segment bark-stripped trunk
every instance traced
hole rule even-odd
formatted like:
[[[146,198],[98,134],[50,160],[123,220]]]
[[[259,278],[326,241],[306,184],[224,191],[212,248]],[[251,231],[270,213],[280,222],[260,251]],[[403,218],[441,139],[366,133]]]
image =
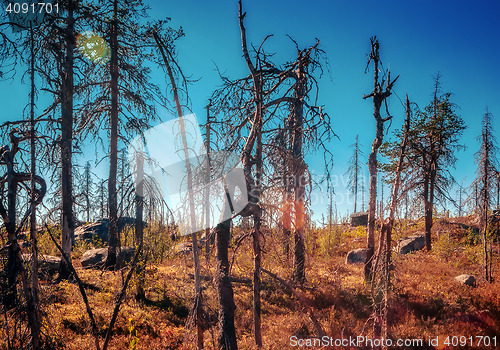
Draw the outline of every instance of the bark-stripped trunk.
[[[210,255],[210,249],[213,242],[210,232],[210,220],[211,222],[210,213],[210,193],[209,186],[207,185],[204,196],[205,198],[205,236],[205,252],[206,262],[208,263]],[[211,99],[206,107],[207,111],[206,139],[206,145],[207,163],[206,178],[207,184],[211,181],[211,161],[210,157],[211,145],[211,120],[210,115]]]
[[[34,314],[33,316],[36,320],[37,325],[35,329],[32,329],[32,341],[33,349],[39,349],[40,344],[39,337],[39,322],[40,318],[39,307],[39,294],[38,271],[37,226],[36,228],[36,196],[35,189],[36,185],[35,180],[36,165],[35,134],[35,121],[34,117],[35,95],[35,70],[34,63],[35,59],[33,33],[33,25],[30,21],[30,39],[31,43],[30,74],[31,85],[30,102],[30,121],[31,133],[30,137],[31,155],[31,167],[30,171],[31,175],[30,192],[30,232],[32,253],[31,270],[31,279],[34,309]]]
[[[296,72],[296,80],[295,101],[293,109],[294,118],[293,139],[293,165],[294,187],[294,215],[294,267],[293,276],[294,280],[301,283],[305,282],[305,182],[304,184],[305,165],[302,152],[304,100],[305,95],[306,77],[302,60],[303,57],[298,56],[299,65]]]
[[[398,163],[396,169],[396,174],[391,196],[391,203],[389,211],[389,217],[383,228],[385,235],[385,259],[383,268],[383,272],[385,277],[384,284],[384,299],[381,312],[381,319],[382,323],[381,328],[383,338],[388,339],[390,325],[388,321],[388,296],[390,285],[390,274],[391,256],[392,250],[391,246],[392,242],[392,231],[394,224],[395,216],[398,204],[399,189],[401,184],[401,173],[403,169],[404,160],[408,139],[410,124],[410,105],[407,94],[406,96],[406,118],[405,122],[403,140],[401,145]]]
[[[485,278],[487,282],[492,282],[491,277],[491,272],[489,269],[489,260],[491,260],[491,256],[488,251],[488,221],[489,199],[489,184],[488,177],[490,172],[489,169],[489,161],[490,153],[488,135],[489,137],[488,122],[485,116],[485,122],[483,134],[483,141],[482,139],[484,150],[483,149],[484,154],[483,157],[484,161],[483,168],[483,206],[484,224],[483,237],[484,259],[484,268]]]
[[[380,114],[380,109],[384,100],[391,95],[391,90],[398,77],[391,82],[390,79],[390,72],[388,73],[387,84],[384,92],[379,81],[379,44],[377,38],[371,38],[371,52],[369,57],[374,63],[374,89],[371,94],[362,96],[364,99],[372,97],[373,101],[374,111],[373,115],[376,122],[376,136],[372,144],[372,148],[369,157],[369,171],[370,175],[369,186],[368,228],[367,243],[368,250],[364,270],[366,281],[370,281],[372,273],[372,263],[374,251],[374,238],[377,196],[377,158],[378,150],[382,143],[384,128],[383,123],[391,119],[390,116],[383,119]]]
[[[118,123],[119,115],[118,96],[119,92],[118,85],[119,74],[118,59],[118,5],[118,1],[114,0],[113,5],[113,18],[111,22],[110,43],[111,54],[110,69],[110,83],[111,99],[110,122],[110,160],[108,184],[108,205],[109,209],[108,240],[108,253],[106,263],[106,267],[114,267],[116,264],[116,250],[119,244],[118,231],[117,188],[116,190],[117,177],[118,155]]]
[[[242,4],[239,0],[239,21],[241,36],[242,50],[247,65],[252,76],[253,84],[253,91],[255,106],[255,111],[252,128],[243,149],[242,156],[243,169],[247,185],[247,189],[249,202],[247,206],[249,214],[253,215],[254,222],[253,233],[254,263],[253,288],[253,296],[254,332],[255,342],[258,347],[262,346],[261,324],[260,279],[260,262],[261,258],[260,243],[260,238],[261,212],[259,204],[260,198],[260,181],[262,173],[262,117],[263,109],[262,74],[256,71],[248,53],[246,38],[246,31],[243,22],[245,14],[242,13]],[[252,167],[254,163],[257,164],[257,178],[255,182],[252,175]],[[254,147],[257,142],[256,159],[252,159],[251,153]]]
[[[167,71],[172,88],[174,99],[179,120],[179,125],[183,148],[184,158],[186,165],[186,170],[190,219],[190,223],[192,228],[196,227],[196,222],[194,202],[193,183],[192,171],[189,153],[190,150],[188,145],[182,109],[178,95],[176,83],[170,65],[167,55],[172,59],[171,53],[169,52],[156,33],[155,31],[153,35],[162,55]],[[198,243],[197,238],[197,232],[192,232],[191,236],[192,240],[194,266],[195,270],[195,306],[197,333],[197,345],[198,349],[203,349],[204,338],[202,323],[203,316],[201,286]]]
[[[61,223],[61,245],[64,252],[71,259],[71,252],[74,241],[73,191],[72,190],[72,148],[73,126],[73,94],[74,84],[73,75],[74,53],[73,49],[75,44],[73,35],[74,31],[73,6],[73,2],[69,0],[68,7],[67,24],[65,36],[65,43],[66,51],[64,65],[64,71],[62,76],[61,97],[61,181],[62,210]],[[71,271],[65,260],[61,259],[59,274],[59,279],[66,279],[70,277]]]
[[[144,159],[142,153],[137,156],[136,195],[135,194],[136,209],[136,216],[135,231],[136,247],[143,246],[143,213],[144,197],[143,193],[144,181]],[[136,272],[137,277],[136,296],[136,300],[145,300],[144,283],[144,279],[145,267],[143,261],[139,261],[137,265]]]

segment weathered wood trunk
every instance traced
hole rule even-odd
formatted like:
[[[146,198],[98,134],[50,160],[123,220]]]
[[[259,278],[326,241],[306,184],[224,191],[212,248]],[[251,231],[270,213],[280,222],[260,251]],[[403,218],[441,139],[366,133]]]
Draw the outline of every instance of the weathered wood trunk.
[[[391,83],[390,78],[390,72],[388,73],[386,86],[384,91],[382,91],[382,85],[379,81],[379,42],[375,37],[371,39],[371,52],[369,56],[369,62],[373,60],[374,66],[374,90],[368,95],[364,95],[362,99],[373,98],[373,102],[374,110],[373,115],[376,122],[376,136],[372,144],[372,148],[369,157],[369,171],[370,175],[369,186],[368,228],[367,241],[367,258],[364,269],[366,281],[370,281],[372,273],[372,263],[374,251],[374,239],[376,212],[377,180],[377,158],[378,150],[382,143],[384,132],[384,123],[393,117],[389,116],[383,119],[380,114],[380,109],[384,100],[391,95],[391,89],[399,76],[395,78]]]
[[[144,185],[144,159],[142,154],[137,155],[137,159],[136,192],[135,198],[136,206],[136,213],[135,232],[136,246],[143,246],[143,215],[144,197],[143,193]],[[145,267],[143,261],[139,261],[137,265],[136,272],[137,279],[136,292],[136,300],[145,300],[144,284],[145,276]]]
[[[188,204],[189,206],[189,216],[191,229],[196,227],[196,216],[194,203],[193,182],[192,170],[190,160],[190,150],[187,139],[187,135],[184,122],[182,108],[178,94],[177,85],[169,62],[169,58],[173,60],[172,55],[167,48],[162,42],[160,37],[154,31],[153,36],[158,46],[165,64],[171,85],[179,122],[180,134],[182,141],[182,149],[186,168]],[[201,282],[200,275],[199,252],[197,236],[197,232],[191,232],[195,276],[195,307],[197,334],[197,349],[203,349],[204,338],[202,323],[203,314],[202,303]]]
[[[108,253],[106,263],[106,267],[114,267],[116,264],[116,250],[119,244],[118,229],[118,220],[117,191],[116,187],[117,181],[118,151],[118,125],[119,115],[118,96],[119,92],[118,83],[119,77],[118,54],[118,11],[118,0],[113,0],[113,17],[111,22],[110,43],[111,54],[110,69],[110,83],[111,99],[110,122],[110,161],[108,183],[108,196],[109,218],[108,230],[109,234],[108,243]]]
[[[308,61],[303,59],[303,52],[299,52],[298,63],[298,67],[295,73],[296,82],[296,86],[294,94],[295,100],[293,111],[294,119],[293,136],[293,155],[294,199],[295,212],[294,223],[294,269],[293,274],[294,280],[301,283],[305,282],[305,186],[305,164],[302,150],[303,142],[304,104],[304,100],[306,93],[305,89],[307,82],[307,77],[304,70],[304,65]]]
[[[71,252],[74,241],[74,224],[72,182],[72,152],[73,130],[73,100],[74,80],[73,76],[74,54],[74,48],[75,44],[73,35],[74,29],[73,8],[72,1],[69,1],[68,6],[67,24],[65,42],[66,51],[64,65],[64,73],[61,77],[62,82],[61,93],[61,153],[61,198],[62,202],[61,225],[61,246],[66,255],[71,258]],[[59,271],[59,279],[67,279],[71,273],[66,261],[62,258]]]
[[[215,283],[217,291],[218,309],[218,350],[236,350],[237,346],[236,335],[234,323],[234,312],[236,307],[234,302],[234,298],[232,286],[229,275],[229,264],[228,251],[230,235],[230,220],[226,220],[217,225],[215,232],[216,240],[216,262]]]

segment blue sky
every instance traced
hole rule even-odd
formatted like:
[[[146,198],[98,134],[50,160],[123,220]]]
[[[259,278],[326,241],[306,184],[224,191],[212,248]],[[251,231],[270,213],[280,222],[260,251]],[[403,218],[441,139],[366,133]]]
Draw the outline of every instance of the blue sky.
[[[468,126],[461,141],[468,146],[467,151],[458,153],[457,169],[453,173],[459,183],[466,176],[465,185],[474,179],[475,165],[472,157],[478,146],[474,138],[480,133],[480,120],[487,104],[496,122],[500,116],[500,67],[498,63],[500,55],[500,1],[484,1],[474,4],[464,1],[422,1],[416,2],[382,1],[376,3],[365,1],[311,1],[306,4],[299,1],[264,1],[256,0],[243,2],[248,40],[257,46],[267,34],[275,34],[266,44],[266,50],[276,53],[275,62],[283,62],[294,58],[295,48],[286,35],[290,35],[303,47],[313,44],[316,38],[320,39],[322,47],[327,53],[331,68],[331,77],[325,75],[321,82],[319,103],[325,106],[332,119],[332,126],[341,139],[330,142],[330,148],[335,158],[332,172],[339,180],[336,190],[339,212],[353,211],[352,204],[346,203],[346,190],[342,181],[351,152],[348,147],[359,133],[365,156],[369,154],[375,131],[375,122],[372,115],[372,102],[362,100],[362,95],[371,92],[373,81],[373,68],[365,76],[366,56],[370,49],[369,37],[376,35],[380,41],[380,55],[385,68],[391,67],[392,76],[401,75],[389,100],[390,113],[395,117],[387,137],[403,123],[404,110],[400,102],[407,92],[410,99],[423,107],[430,101],[433,88],[433,75],[439,71],[442,75],[442,91],[454,93],[453,100],[460,107],[458,111]],[[236,78],[248,74],[242,55],[237,14],[237,1],[205,1],[189,0],[173,4],[166,2],[151,2],[151,7],[166,13],[172,18],[171,26],[182,26],[186,34],[178,43],[180,61],[186,72],[202,80],[190,89],[195,113],[202,116],[209,92],[220,82],[214,69],[214,62],[230,77]],[[309,165],[317,175],[322,173],[321,155],[309,156]],[[319,203],[313,207],[317,219],[325,206]]]
[[[473,4],[469,1],[420,1],[416,2],[382,1],[375,3],[371,1],[277,1],[247,0],[242,4],[247,14],[245,21],[249,42],[258,45],[267,34],[275,34],[265,45],[267,51],[276,53],[274,61],[280,63],[293,59],[296,53],[294,45],[285,35],[290,35],[302,48],[314,44],[316,38],[320,39],[322,48],[327,54],[331,68],[331,75],[326,74],[320,82],[319,104],[324,105],[332,120],[332,127],[341,139],[330,142],[330,149],[334,156],[333,174],[340,178],[336,192],[345,196],[346,191],[340,179],[346,171],[351,151],[348,147],[358,134],[367,158],[375,133],[375,122],[372,115],[372,102],[363,100],[362,96],[371,92],[373,83],[373,68],[365,76],[366,56],[370,49],[369,37],[376,35],[380,42],[380,55],[385,69],[390,66],[392,76],[401,75],[389,100],[390,113],[395,117],[387,137],[403,123],[404,110],[400,101],[407,92],[411,100],[423,107],[430,101],[433,88],[432,76],[439,71],[442,75],[442,91],[454,93],[453,101],[461,107],[458,111],[468,126],[461,140],[469,149],[458,154],[457,169],[453,173],[458,183],[467,176],[466,184],[473,180],[475,167],[472,156],[479,146],[474,138],[480,133],[480,120],[487,104],[494,117],[494,127],[500,132],[500,64],[500,1],[480,1]],[[219,0],[185,0],[181,1],[145,1],[151,8],[150,14],[153,20],[171,16],[171,27],[183,26],[186,36],[178,41],[179,61],[186,74],[201,80],[190,87],[193,109],[201,123],[205,115],[204,107],[211,93],[221,82],[215,70],[215,63],[229,78],[238,78],[248,73],[242,54],[237,14],[237,1]],[[19,76],[13,83],[0,82],[0,103],[4,108],[0,113],[0,122],[14,119],[21,111],[27,101],[27,86],[19,86]],[[321,154],[308,156],[309,165],[316,174],[322,174]],[[325,210],[325,204],[318,203],[312,207],[316,220]],[[352,211],[352,205],[344,202],[337,205],[340,212]],[[92,159],[95,150],[91,146],[85,158]],[[107,172],[102,164],[98,174],[102,176]],[[45,107],[40,103],[39,112]],[[160,83],[164,78],[156,77]]]

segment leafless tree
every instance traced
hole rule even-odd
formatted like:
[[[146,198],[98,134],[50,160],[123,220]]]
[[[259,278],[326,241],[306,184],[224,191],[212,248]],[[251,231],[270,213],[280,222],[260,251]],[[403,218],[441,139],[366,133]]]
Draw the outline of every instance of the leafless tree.
[[[374,67],[374,87],[372,92],[367,95],[363,95],[363,99],[373,98],[374,113],[373,113],[376,123],[376,136],[372,144],[372,148],[369,157],[369,171],[370,175],[369,184],[369,203],[368,214],[367,255],[365,265],[365,278],[367,281],[371,280],[372,266],[374,251],[375,240],[374,239],[376,210],[377,194],[377,174],[378,170],[377,163],[377,157],[378,149],[382,144],[384,133],[384,123],[393,118],[389,114],[386,118],[382,118],[380,111],[382,105],[387,98],[392,94],[391,90],[399,76],[397,76],[392,82],[390,78],[390,70],[387,74],[387,82],[383,77],[381,83],[379,80],[379,65],[380,61],[379,52],[379,43],[377,37],[371,37],[371,50],[367,65],[367,69],[370,62],[373,61]]]
[[[475,155],[475,160],[478,165],[477,174],[476,178],[474,182],[479,188],[478,199],[480,204],[483,227],[483,264],[484,274],[486,281],[493,282],[491,267],[492,263],[491,249],[487,247],[490,240],[489,234],[490,228],[490,224],[488,220],[488,214],[495,191],[494,183],[497,176],[498,162],[497,158],[498,148],[492,125],[492,115],[486,107],[486,112],[483,117],[482,133],[477,139],[480,143],[480,149]]]

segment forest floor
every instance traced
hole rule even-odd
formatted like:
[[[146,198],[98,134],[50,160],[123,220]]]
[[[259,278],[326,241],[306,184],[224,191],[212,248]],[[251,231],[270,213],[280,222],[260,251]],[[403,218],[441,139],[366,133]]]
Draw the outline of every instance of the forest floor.
[[[445,349],[447,336],[450,344],[466,341],[466,345],[449,348],[495,349],[493,336],[500,346],[500,271],[498,245],[494,245],[494,283],[487,283],[482,276],[482,246],[472,217],[456,219],[438,220],[433,227],[433,250],[429,253],[421,251],[405,255],[393,254],[392,288],[389,299],[390,339],[424,339],[424,347],[398,347],[408,349]],[[370,337],[372,333],[370,287],[363,281],[363,265],[346,265],[345,258],[349,250],[365,246],[365,228],[350,229],[344,225],[332,229],[312,230],[307,233],[308,254],[306,268],[307,281],[303,286],[293,285],[310,305],[326,334],[334,339],[364,336]],[[146,271],[146,302],[139,302],[134,298],[135,280],[131,283],[114,328],[110,349],[193,349],[195,331],[189,316],[194,287],[192,256],[169,256],[161,262],[148,264]],[[94,349],[87,312],[76,283],[68,282],[53,283],[48,281],[41,283],[40,294],[44,337],[47,349]],[[262,329],[264,349],[293,349],[292,335],[302,339],[316,336],[315,329],[307,313],[290,291],[266,274],[262,274]],[[81,279],[85,282],[90,304],[95,315],[102,342],[112,314],[114,303],[127,271],[105,272],[79,267],[78,252],[74,256],[74,262]],[[256,349],[253,336],[252,285],[248,283],[233,283],[236,307],[235,320],[239,349]],[[269,230],[265,234],[263,267],[287,280],[291,276],[292,261],[284,256],[280,235]],[[204,305],[207,317],[207,329],[204,334],[206,349],[215,349],[217,306],[214,284],[210,281],[203,281]],[[237,249],[231,275],[250,279],[253,270],[252,247],[250,237]],[[424,230],[419,223],[411,227],[396,228],[395,239]],[[457,283],[453,278],[462,274],[470,274],[476,277],[477,286],[470,287]],[[214,269],[213,252],[208,262],[201,256],[202,275],[212,276]],[[438,346],[428,346],[428,339],[438,337]],[[0,348],[7,349],[5,340],[1,340]],[[322,349],[322,346],[310,347],[303,346],[298,348]],[[0,333],[5,338],[5,326]],[[491,342],[489,347],[484,344],[487,339]],[[229,253],[232,258],[234,245]]]

